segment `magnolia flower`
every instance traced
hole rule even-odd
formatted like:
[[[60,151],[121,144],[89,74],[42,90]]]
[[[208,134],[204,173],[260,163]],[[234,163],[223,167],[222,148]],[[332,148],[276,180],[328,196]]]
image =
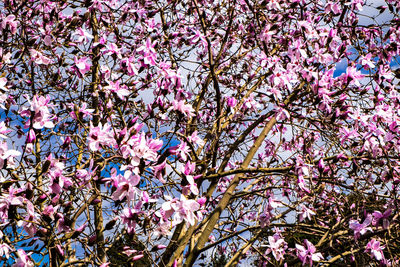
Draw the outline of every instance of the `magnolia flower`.
[[[138,202],[134,208],[124,208],[120,217],[122,219],[122,223],[126,226],[128,233],[133,233],[137,224],[138,215],[142,214],[143,213],[141,210],[141,202]]]
[[[199,210],[200,206],[200,205],[197,201],[190,199],[189,200],[183,195],[181,195],[180,202],[179,212],[174,215],[176,215],[174,219],[178,222],[182,221],[182,219],[186,220],[189,224],[194,225],[196,217],[194,213],[195,211]]]
[[[163,203],[162,208],[165,213],[165,217],[167,218],[173,214],[174,214],[173,221],[173,225],[176,225],[180,223],[184,220],[191,225],[194,225],[197,217],[194,213],[200,209],[200,205],[197,201],[190,199],[189,200],[182,194],[180,200],[174,199],[168,196],[164,197],[170,201],[168,201]]]
[[[328,13],[333,12],[334,14],[338,14],[342,12],[341,9],[340,5],[337,3],[331,2],[333,1],[328,1],[325,5],[325,12]]]
[[[8,15],[6,18],[2,19],[0,26],[0,30],[5,29],[7,26],[8,25],[12,34],[15,34],[17,31],[17,29],[19,22],[14,19],[17,18],[13,15]]]
[[[107,95],[111,92],[115,93],[121,100],[124,100],[125,98],[126,95],[127,97],[130,93],[126,85],[121,85],[120,86],[119,81],[114,82],[112,81],[108,81],[108,85],[102,88],[107,92]]]
[[[226,102],[227,100],[227,105],[230,107],[235,107],[237,105],[237,101],[236,98],[232,97],[227,97]]]
[[[124,176],[119,175],[112,177],[113,181],[113,186],[116,187],[116,191],[112,194],[112,199],[114,200],[118,200],[122,201],[125,197],[129,200],[127,201],[133,200],[136,194],[138,194],[138,190],[136,186],[140,181],[140,176],[134,174],[130,171],[129,170],[125,171]]]
[[[22,153],[16,150],[10,149],[9,150],[7,143],[5,142],[0,142],[0,169],[4,167],[5,162],[7,161],[7,167],[11,167],[14,166],[14,158],[20,156],[21,154]]]
[[[195,163],[191,163],[189,160],[182,169],[182,171],[186,178],[189,184],[187,187],[194,195],[198,195],[199,193],[199,191],[197,185],[194,180],[194,177],[191,175],[190,174],[194,171],[195,167]],[[186,191],[188,190],[183,190]],[[185,192],[184,194],[186,194]]]
[[[375,64],[374,63],[371,59],[373,54],[369,53],[366,55],[361,57],[360,60],[361,65],[365,68],[363,69],[371,69],[375,68]]]
[[[194,131],[188,138],[189,141],[201,147],[204,146],[205,142],[197,135],[199,133],[196,131]]]
[[[178,146],[169,148],[170,152],[174,155],[179,155],[180,157],[183,161],[187,161],[189,153],[190,153],[190,147],[185,143],[187,142],[181,142]]]
[[[286,243],[282,237],[281,239],[279,235],[273,235],[275,236],[270,236],[268,237],[268,241],[269,245],[267,245],[268,249],[267,248],[266,254],[268,254],[272,252],[273,255],[276,260],[279,261],[282,259],[284,259],[285,249]]]
[[[366,249],[365,252],[367,252],[371,254],[371,257],[375,257],[375,259],[379,261],[384,259],[384,255],[382,250],[386,247],[385,246],[381,246],[379,241],[375,239],[373,239],[366,245]]]
[[[29,257],[30,253],[28,254],[22,249],[18,249],[17,253],[18,257],[18,258],[14,264],[13,263],[12,267],[33,267],[35,266],[33,262],[31,261]]]
[[[77,117],[77,113],[78,115],[82,115],[82,118],[90,117],[95,110],[93,109],[88,109],[88,104],[85,102],[78,105],[80,106],[75,105],[77,104],[72,103],[66,104],[74,111],[72,111],[68,114],[74,119],[78,119]]]
[[[371,217],[370,213],[361,225],[357,220],[351,220],[349,223],[349,228],[353,230],[354,230],[354,235],[356,239],[361,235],[359,234],[363,235],[368,231],[372,231],[371,227],[367,227],[371,224],[372,220],[372,215]]]
[[[1,244],[0,245],[0,257],[6,256],[5,257],[8,259],[10,255],[10,251],[14,250],[8,245],[9,244],[3,243]]]
[[[53,128],[55,124],[51,121],[56,118],[51,115],[49,109],[53,105],[49,105],[50,99],[49,95],[45,97],[36,95],[31,99],[28,95],[25,96],[30,104],[30,109],[24,108],[20,111],[20,116],[27,117],[31,118],[32,111],[34,113],[32,126],[36,129],[41,129],[44,127],[49,128]],[[30,118],[25,125],[28,129],[30,122]]]
[[[16,196],[16,194],[20,193],[20,190],[14,189],[14,187],[11,187],[7,190],[9,190],[8,194],[4,193],[0,196],[0,219],[4,221],[8,221],[8,211],[11,205],[12,206],[21,206],[23,203],[24,199],[20,196]]]
[[[174,110],[181,112],[184,116],[185,114],[188,118],[192,118],[190,117],[194,116],[194,111],[195,111],[191,105],[189,104],[185,104],[185,101],[183,100],[178,100],[180,101],[174,100],[172,101],[173,109]]]
[[[74,57],[75,66],[76,68],[83,77],[89,70],[90,72],[91,65],[92,65],[89,59],[90,58],[84,57],[80,58]]]
[[[88,137],[89,144],[89,148],[93,151],[97,151],[101,149],[101,145],[112,145],[115,141],[113,137],[113,135],[111,127],[108,123],[104,123],[104,127],[100,122],[98,126],[94,127],[91,122],[90,126],[89,139]]]
[[[152,167],[153,168],[155,177],[157,177],[162,183],[166,183],[166,180],[162,177],[165,175],[166,169],[166,161],[163,161],[163,162],[157,165]]]
[[[74,36],[78,36],[76,42],[80,43],[87,42],[91,39],[93,39],[94,38],[92,34],[89,33],[84,29],[80,27],[71,35]]]
[[[305,246],[303,246],[296,244],[297,254],[300,260],[302,261],[303,265],[307,264],[311,264],[309,265],[312,266],[313,261],[319,261],[324,258],[323,257],[321,253],[315,253],[316,251],[316,249],[314,245],[306,239],[303,242]]]
[[[168,236],[172,235],[171,231],[170,233],[171,223],[167,221],[164,221],[161,217],[160,221],[154,231],[153,234],[156,238],[160,236]]]
[[[358,71],[355,67],[351,66],[349,66],[346,70],[346,77],[350,80],[350,84],[353,84],[358,87],[361,86],[360,81],[364,78],[364,74],[363,76],[360,71]]]
[[[188,188],[193,194],[197,196],[199,194],[199,190],[196,183],[195,184],[194,177],[191,175],[186,175],[186,179],[188,182],[189,183]],[[186,191],[185,189],[184,191]],[[185,192],[184,194],[186,194]]]
[[[106,47],[102,49],[102,52],[106,55],[115,55],[120,59],[122,58],[120,50],[122,49],[118,47],[115,43],[108,43]]]
[[[8,91],[8,89],[6,85],[7,85],[7,79],[5,77],[1,77],[3,78],[0,78],[0,89],[4,91]]]
[[[191,36],[189,36],[189,39],[191,44],[195,44],[200,41],[200,45],[204,48],[206,48],[208,45],[206,38],[199,30],[192,30],[194,34]]]
[[[8,129],[4,121],[2,122],[0,122],[0,137],[3,138],[8,138],[5,134],[9,133],[12,131]]]
[[[73,183],[70,177],[64,176],[63,171],[64,173],[65,164],[62,162],[53,159],[51,155],[49,155],[48,159],[51,163],[50,164],[50,168],[48,172],[48,175],[50,178],[49,192],[56,194],[57,194],[61,193],[63,188],[69,188]]]
[[[299,207],[301,208],[301,212],[298,212],[299,216],[299,218],[300,222],[304,221],[307,217],[310,221],[311,220],[311,216],[315,215],[316,213],[312,210],[307,208],[306,206],[302,205]]]
[[[128,57],[130,58],[125,58],[121,60],[121,67],[124,69],[126,69],[127,73],[132,76],[134,75],[138,75],[138,71],[136,66],[134,62],[135,61],[135,57]]]
[[[392,210],[391,209],[387,209],[383,214],[379,211],[374,211],[372,215],[374,216],[372,223],[374,226],[378,226],[379,222],[382,220],[384,230],[385,228],[386,230],[389,226],[389,221],[388,219],[391,214]]]
[[[47,65],[53,62],[52,61],[50,58],[49,58],[45,56],[40,52],[36,50],[33,49],[29,49],[29,51],[31,55],[31,60],[37,64],[40,65]]]
[[[147,42],[136,50],[136,51],[143,55],[143,61],[145,65],[148,65],[153,66],[156,64],[157,54],[157,53],[154,48],[156,41],[152,42],[150,38],[149,38],[145,41]]]

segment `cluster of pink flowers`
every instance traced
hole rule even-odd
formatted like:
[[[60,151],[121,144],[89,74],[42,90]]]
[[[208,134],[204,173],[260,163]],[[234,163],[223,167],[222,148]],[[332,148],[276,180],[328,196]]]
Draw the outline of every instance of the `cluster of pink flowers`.
[[[30,108],[22,108],[20,111],[20,115],[24,117],[28,117],[29,118],[25,124],[26,128],[30,128],[30,124],[34,129],[50,128],[54,128],[54,124],[55,116],[50,113],[49,107],[53,107],[50,103],[50,96],[45,96],[47,97],[35,95],[32,99],[26,95],[26,97],[30,105]],[[31,122],[31,118],[33,118],[32,120]]]
[[[201,204],[197,201],[192,199],[188,199],[183,195],[181,195],[180,199],[172,198],[166,194],[165,198],[169,201],[162,203],[162,212],[161,214],[164,221],[168,220],[173,215],[172,225],[177,225],[183,221],[186,221],[188,224],[193,225],[196,223],[196,220],[200,220],[202,217],[200,210]]]

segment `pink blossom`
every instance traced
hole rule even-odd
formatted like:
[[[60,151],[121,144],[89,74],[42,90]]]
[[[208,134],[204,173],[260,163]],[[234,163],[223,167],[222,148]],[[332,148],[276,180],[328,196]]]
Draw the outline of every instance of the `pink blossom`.
[[[7,91],[8,91],[8,89],[6,85],[7,85],[7,79],[5,77],[1,77],[3,78],[0,78],[0,90]]]
[[[353,230],[354,230],[354,235],[356,239],[361,235],[359,234],[363,235],[368,231],[372,231],[371,227],[367,227],[371,224],[372,220],[372,216],[369,214],[366,218],[363,223],[360,224],[357,220],[350,220],[349,224],[349,228]]]
[[[298,178],[297,182],[300,189],[308,193],[311,191],[307,188],[306,183],[306,182],[303,176],[298,176]]]
[[[191,44],[195,44],[199,42],[200,40],[200,44],[203,49],[207,48],[208,46],[208,44],[205,36],[198,30],[193,30],[194,34],[190,36],[189,37]]]
[[[344,5],[351,5],[356,9],[359,11],[362,11],[363,9],[363,5],[365,2],[365,0],[351,0],[351,2],[348,2]]]
[[[312,210],[308,208],[304,205],[301,205],[300,208],[301,208],[301,212],[297,212],[299,213],[299,218],[300,222],[305,221],[303,220],[307,219],[311,220],[311,216],[316,215],[316,213]]]
[[[143,61],[145,65],[149,65],[152,66],[156,65],[157,54],[154,48],[156,41],[152,42],[150,38],[149,37],[146,41],[146,43],[138,48],[137,51],[138,52],[143,55]]]
[[[371,69],[375,68],[375,64],[374,63],[371,59],[373,54],[369,53],[368,54],[360,58],[360,62],[361,64],[364,68],[365,69]]]
[[[325,8],[325,12],[333,12],[335,14],[340,14],[342,11],[339,4],[331,1],[328,1],[326,4]]]
[[[172,106],[173,110],[178,111],[189,118],[190,118],[195,115],[194,112],[195,111],[191,105],[189,104],[185,104],[185,101],[183,100],[178,100],[180,101],[174,100],[172,102]]]
[[[74,57],[75,66],[76,68],[83,77],[90,69],[92,65],[89,59],[90,58],[84,57],[80,58]]]
[[[143,214],[143,213],[141,210],[142,203],[140,202],[138,202],[135,206],[134,208],[124,208],[120,217],[122,220],[122,222],[127,228],[128,233],[133,233],[137,224],[138,215]]]
[[[158,155],[157,151],[162,147],[162,141],[157,139],[157,140],[146,137],[145,133],[141,133],[133,136],[127,141],[127,144],[122,146],[121,149],[124,158],[130,157],[130,164],[122,166],[121,170],[130,169],[135,173],[139,175],[139,170],[138,166],[139,166],[142,159],[144,160],[155,161],[157,160]],[[142,125],[136,125],[131,129],[140,129]]]
[[[153,168],[155,177],[157,177],[162,183],[166,183],[166,181],[163,177],[165,174],[166,161],[162,162],[162,163],[152,167]]]
[[[44,44],[47,46],[51,46],[52,44],[52,36],[50,35],[46,35],[43,39]]]
[[[40,96],[36,95],[32,97],[32,101],[27,95],[26,97],[28,101],[30,104],[30,109],[28,110],[25,108],[20,111],[20,115],[23,116],[32,118],[31,117],[31,112],[34,114],[32,124],[33,128],[37,129],[41,129],[44,127],[49,128],[53,128],[55,123],[51,122],[56,118],[50,114],[49,108],[51,105],[49,104],[50,100],[49,96],[43,97],[45,96]],[[28,123],[27,128],[31,120],[28,120],[27,125]]]
[[[89,33],[84,29],[80,27],[71,35],[74,36],[78,36],[77,41],[75,42],[81,43],[85,43],[89,41],[89,40],[94,38],[92,34]]]
[[[296,247],[297,255],[302,262],[304,267],[305,264],[310,264],[311,267],[313,263],[313,261],[319,261],[323,259],[323,257],[321,253],[315,253],[316,251],[316,249],[314,245],[306,239],[303,242],[305,246],[302,246],[297,244],[295,245]]]
[[[20,196],[16,196],[16,194],[20,193],[20,190],[17,190],[12,187],[11,186],[8,190],[8,194],[4,193],[0,196],[0,219],[4,221],[8,221],[8,211],[11,205],[12,206],[19,206],[23,205],[23,203],[24,199]]]
[[[118,56],[116,57],[120,59],[122,58],[120,50],[122,49],[118,47],[115,43],[108,43],[106,47],[102,49],[103,53],[106,55],[113,55]]]
[[[369,253],[371,254],[371,258],[375,257],[376,260],[380,261],[384,259],[384,255],[382,250],[386,247],[385,246],[381,246],[380,241],[376,240],[377,239],[372,239],[371,241],[367,243],[365,252]]]
[[[2,122],[0,122],[0,137],[3,138],[8,138],[5,134],[9,133],[12,131],[8,129],[4,121]]]
[[[45,207],[42,213],[42,217],[43,216],[47,217],[53,220],[55,219],[54,215],[57,210],[58,210],[59,206],[54,207],[51,205]]]
[[[360,71],[358,71],[355,67],[351,66],[349,66],[346,70],[346,77],[349,79],[350,83],[355,85],[358,87],[361,85],[360,82],[363,77],[364,79],[364,75],[362,75]]]
[[[108,81],[108,85],[102,88],[108,93],[111,92],[116,94],[121,100],[124,100],[126,96],[128,96],[130,93],[126,85],[121,85],[120,86],[119,81],[114,82],[112,81]]]
[[[193,172],[194,172],[196,164],[194,163],[192,163],[189,161],[188,160],[184,167],[182,167],[182,170],[185,175],[189,175]]]
[[[383,65],[379,65],[378,73],[379,75],[379,82],[383,82],[381,81],[386,80],[390,82],[394,77],[394,76],[390,68],[390,67],[387,66],[382,64]]]
[[[76,177],[79,185],[82,186],[86,185],[89,188],[91,188],[91,184],[89,183],[91,179],[97,179],[96,175],[96,171],[97,167],[93,168],[94,164],[94,160],[92,159],[90,162],[89,168],[88,170],[84,169],[78,169],[76,172]]]
[[[194,131],[188,138],[189,141],[200,147],[204,146],[205,142],[204,144],[203,138],[202,140],[198,135],[198,132],[196,131]]]
[[[57,224],[57,230],[60,232],[69,232],[71,230],[69,226],[65,224],[65,218],[63,214],[61,213],[57,213],[56,215],[56,219],[58,219]]]
[[[128,201],[133,200],[135,196],[135,195],[139,193],[137,187],[136,189],[136,185],[140,182],[140,176],[137,175],[128,170],[129,171],[125,171],[124,176],[117,174],[119,175],[114,175],[111,177],[113,185],[116,189],[116,190],[112,195],[112,199],[115,200],[119,200],[121,201],[126,197]]]
[[[36,50],[32,49],[29,49],[29,51],[31,55],[31,60],[37,64],[40,65],[47,65],[52,63],[52,60],[49,58],[45,56],[40,52]]]
[[[91,117],[94,110],[95,109],[89,109],[87,108],[88,104],[85,102],[77,106],[76,104],[70,103],[68,104],[69,106],[73,111],[72,111],[68,114],[74,119],[78,119],[76,113],[78,113],[78,115],[82,114],[82,118]]]
[[[141,191],[140,196],[142,202],[145,203],[153,203],[157,202],[157,199],[150,197],[150,195],[145,191]]]
[[[138,250],[132,249],[131,249],[128,247],[124,247],[123,253],[127,255],[128,256],[130,256],[138,252],[136,251]]]
[[[125,69],[126,68],[127,73],[132,76],[137,75],[138,75],[138,71],[136,66],[134,62],[135,61],[135,57],[128,57],[130,58],[125,58],[121,60],[121,67]]]
[[[181,195],[181,197],[179,201],[175,199],[173,199],[168,196],[165,197],[170,200],[169,201],[163,203],[162,208],[166,213],[168,217],[174,214],[173,221],[173,225],[177,225],[178,224],[184,220],[191,225],[194,225],[197,218],[195,214],[195,212],[199,210],[200,206],[200,205],[197,201],[190,199],[189,200],[183,195]]]
[[[35,266],[33,262],[31,260],[29,256],[31,255],[26,253],[23,249],[18,249],[17,253],[18,257],[18,258],[14,264],[13,263],[12,267],[33,267]]]
[[[0,257],[1,257],[5,256],[8,260],[9,259],[10,253],[10,251],[14,251],[13,250],[9,245],[5,243],[1,243],[0,246]]]
[[[198,202],[200,206],[202,206],[206,203],[207,199],[206,197],[202,197],[198,199],[197,198],[197,202]]]
[[[180,157],[183,161],[187,161],[188,157],[188,155],[190,152],[190,147],[185,143],[187,142],[181,142],[178,146],[174,147],[172,147],[169,149],[171,153],[175,155],[179,155]]]
[[[17,222],[17,226],[22,227],[23,227],[25,231],[30,235],[28,236],[34,237],[34,236],[37,231],[37,229],[34,222],[35,221],[35,217],[30,215],[27,216],[23,219],[25,220],[21,220]]]
[[[21,155],[21,152],[17,151],[18,150],[9,149],[7,143],[3,141],[0,141],[0,169],[4,167],[4,164],[7,159],[7,167],[11,167],[14,166],[14,161],[15,157],[17,157]]]
[[[268,241],[269,245],[267,245],[268,249],[266,250],[266,254],[272,253],[274,257],[277,261],[284,259],[285,250],[285,246],[287,246],[287,244],[284,240],[283,238],[282,238],[278,235],[273,235],[275,236],[270,236],[268,237]]]
[[[228,97],[227,100],[227,105],[230,107],[235,107],[237,103],[237,102],[236,98],[232,97]]]
[[[26,142],[31,143],[33,143],[36,139],[36,135],[33,129],[30,129],[28,133]]]
[[[8,15],[6,18],[2,19],[0,26],[0,30],[5,30],[8,24],[11,33],[14,34],[17,32],[17,29],[19,22],[15,20],[17,18],[13,15]]]
[[[101,149],[101,145],[109,146],[114,144],[115,142],[115,138],[114,140],[113,135],[111,127],[108,123],[104,123],[104,127],[100,122],[98,126],[94,127],[92,123],[90,125],[89,139],[88,137],[89,144],[89,148],[93,151],[98,151]]]
[[[392,210],[391,209],[387,209],[383,214],[379,211],[374,211],[372,215],[373,215],[373,217],[372,224],[377,227],[382,220],[383,226],[383,228],[386,229],[388,228],[390,223],[388,219],[392,212]]]
[[[169,236],[173,234],[170,231],[171,227],[171,223],[167,221],[164,221],[161,217],[159,224],[158,222],[157,226],[154,231],[153,234],[155,237],[164,236]]]
[[[58,194],[62,192],[62,189],[66,189],[70,187],[73,183],[71,179],[63,174],[65,166],[63,162],[56,160],[53,159],[51,154],[49,156],[47,160],[51,162],[49,168],[48,173],[47,173],[50,179],[49,190],[51,193]]]
[[[186,180],[188,181],[189,185],[188,185],[186,190],[183,190],[184,194],[188,194],[187,189],[191,191],[193,194],[197,196],[199,194],[199,190],[196,183],[195,184],[194,177],[191,175],[186,175]]]
[[[175,215],[174,220],[176,223],[181,221],[181,219],[185,219],[189,224],[194,225],[195,223],[196,216],[194,212],[200,209],[200,205],[197,201],[190,199],[189,200],[183,195],[181,195],[180,202],[180,206],[178,211]]]
[[[268,10],[282,10],[281,6],[279,4],[280,1],[276,0],[271,0],[271,2],[270,0],[266,6]]]

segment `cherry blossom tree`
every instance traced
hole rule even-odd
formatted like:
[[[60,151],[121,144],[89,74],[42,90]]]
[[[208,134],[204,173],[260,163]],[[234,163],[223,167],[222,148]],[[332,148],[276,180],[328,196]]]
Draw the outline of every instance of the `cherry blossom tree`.
[[[373,261],[376,265],[398,266],[400,259],[399,183],[400,179],[400,103],[398,62],[400,51],[400,2],[393,0],[368,1],[364,0],[149,0],[127,1],[123,0],[39,1],[3,0],[0,4],[0,180],[0,257],[7,266],[205,266],[209,264],[216,266],[293,266],[364,265]]]

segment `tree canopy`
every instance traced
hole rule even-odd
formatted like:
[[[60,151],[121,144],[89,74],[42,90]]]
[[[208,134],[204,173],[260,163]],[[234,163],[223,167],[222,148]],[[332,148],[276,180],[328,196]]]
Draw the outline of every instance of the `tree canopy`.
[[[2,0],[0,5],[0,256],[6,266],[254,266],[358,266],[373,265],[398,266],[400,259],[399,183],[400,179],[400,93],[399,89],[400,19],[400,2],[395,0],[190,0],[134,1],[116,0],[48,1]]]

